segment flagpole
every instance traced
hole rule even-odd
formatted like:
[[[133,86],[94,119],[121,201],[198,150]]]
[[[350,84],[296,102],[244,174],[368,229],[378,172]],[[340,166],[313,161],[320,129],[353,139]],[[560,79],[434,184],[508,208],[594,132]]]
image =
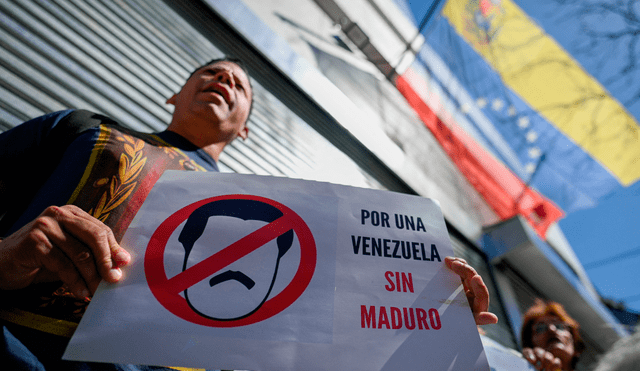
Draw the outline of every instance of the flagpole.
[[[416,37],[422,32],[424,28],[435,12],[435,11],[442,0],[435,0],[431,5],[428,10],[427,12],[421,21],[418,29],[418,33]]]

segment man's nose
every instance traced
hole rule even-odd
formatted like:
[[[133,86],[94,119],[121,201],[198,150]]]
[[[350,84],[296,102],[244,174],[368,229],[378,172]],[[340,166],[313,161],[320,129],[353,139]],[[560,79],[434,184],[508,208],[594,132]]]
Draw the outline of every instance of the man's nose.
[[[226,84],[233,88],[234,85],[233,74],[231,71],[225,70],[221,70],[216,73],[215,78],[216,81]]]

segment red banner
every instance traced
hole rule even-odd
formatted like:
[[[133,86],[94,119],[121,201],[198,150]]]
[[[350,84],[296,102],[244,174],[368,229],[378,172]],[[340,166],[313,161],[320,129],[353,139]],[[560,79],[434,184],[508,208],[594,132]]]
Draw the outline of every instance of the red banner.
[[[528,186],[517,176],[480,146],[459,127],[446,125],[426,103],[415,90],[408,75],[414,76],[409,69],[406,73],[396,79],[396,87],[405,98],[437,140],[448,155],[467,179],[502,220],[508,219],[518,214],[522,215],[543,239],[549,226],[564,216],[564,212],[553,203]]]

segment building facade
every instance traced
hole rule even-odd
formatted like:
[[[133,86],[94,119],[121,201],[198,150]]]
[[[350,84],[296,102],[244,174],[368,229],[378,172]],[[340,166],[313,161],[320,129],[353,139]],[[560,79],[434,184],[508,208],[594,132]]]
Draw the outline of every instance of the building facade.
[[[402,3],[389,0],[210,0],[178,1],[166,0],[18,1],[0,2],[0,131],[45,113],[70,108],[84,108],[111,116],[130,128],[143,131],[162,131],[170,121],[171,109],[164,101],[177,91],[195,67],[213,58],[229,55],[245,60],[254,86],[254,108],[250,120],[251,140],[234,142],[220,158],[221,171],[309,179],[414,194],[439,200],[446,219],[455,253],[471,262],[490,288],[491,310],[499,316],[499,324],[485,327],[484,345],[519,350],[520,316],[537,296],[561,302],[582,326],[587,349],[580,366],[583,370],[626,332],[601,302],[557,224],[551,225],[543,239],[521,215],[504,221],[470,179],[466,177],[392,81],[412,62],[412,54],[424,49],[424,42],[402,8]],[[428,92],[446,107],[445,87],[427,86]],[[433,58],[434,73],[447,73]]]

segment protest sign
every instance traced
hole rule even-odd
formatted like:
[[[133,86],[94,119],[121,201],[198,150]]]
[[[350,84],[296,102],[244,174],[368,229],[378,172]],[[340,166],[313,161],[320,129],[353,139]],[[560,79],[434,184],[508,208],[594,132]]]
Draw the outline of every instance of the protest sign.
[[[445,267],[444,256],[454,256],[441,211],[434,200],[404,194],[284,178],[246,175],[168,171],[159,179],[127,231],[121,245],[132,253],[133,261],[118,284],[101,283],[65,353],[64,359],[117,363],[246,370],[489,370],[483,348],[466,298],[461,289],[460,278]]]

